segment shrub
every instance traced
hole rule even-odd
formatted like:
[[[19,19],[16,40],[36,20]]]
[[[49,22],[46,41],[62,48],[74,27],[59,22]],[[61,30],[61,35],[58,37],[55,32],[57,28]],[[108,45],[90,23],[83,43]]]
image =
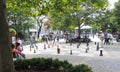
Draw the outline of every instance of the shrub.
[[[15,29],[11,28],[10,27],[9,31],[12,36],[15,36],[17,33]]]
[[[112,29],[106,29],[106,32],[112,32]]]
[[[44,41],[42,39],[38,39],[37,37],[36,42],[39,43]]]
[[[72,72],[92,72],[90,67],[86,66],[88,65],[80,64],[82,65],[76,65],[74,68]]]
[[[54,60],[51,58],[46,58],[48,59],[42,58],[34,58],[32,59],[18,60],[17,60],[14,62],[15,66],[16,72],[92,72],[90,67],[86,66],[88,65],[81,64],[83,65],[78,65],[74,66],[71,64],[67,62],[69,61],[59,61],[58,59],[54,59]]]

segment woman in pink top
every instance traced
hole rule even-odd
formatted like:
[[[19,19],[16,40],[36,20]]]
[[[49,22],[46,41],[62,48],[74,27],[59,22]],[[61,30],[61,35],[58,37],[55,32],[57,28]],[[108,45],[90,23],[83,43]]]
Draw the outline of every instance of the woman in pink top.
[[[25,58],[25,53],[24,55],[21,51],[17,50],[14,44],[12,44],[12,48],[13,58],[21,58],[19,59],[24,58]]]

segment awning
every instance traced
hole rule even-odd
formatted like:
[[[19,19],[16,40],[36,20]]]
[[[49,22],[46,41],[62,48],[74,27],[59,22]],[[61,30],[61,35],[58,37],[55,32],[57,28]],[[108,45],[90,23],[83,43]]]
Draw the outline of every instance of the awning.
[[[92,27],[88,25],[84,26],[82,26],[81,29],[92,29]],[[75,27],[75,29],[78,29],[78,27]]]
[[[30,32],[37,32],[37,29],[29,29]]]

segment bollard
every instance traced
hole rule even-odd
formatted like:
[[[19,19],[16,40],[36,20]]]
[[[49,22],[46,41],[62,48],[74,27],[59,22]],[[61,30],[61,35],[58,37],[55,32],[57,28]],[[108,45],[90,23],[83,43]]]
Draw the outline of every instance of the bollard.
[[[36,50],[34,48],[34,53],[36,53]]]
[[[86,48],[85,52],[88,53],[88,49]]]
[[[70,44],[71,47],[72,45],[72,40],[69,40]]]
[[[58,45],[57,48],[57,53],[60,54],[60,49]]]
[[[95,44],[96,46],[96,41]]]
[[[60,54],[60,48],[57,48],[57,53]]]
[[[89,46],[89,43],[87,41],[87,46]]]
[[[103,50],[100,50],[100,56],[103,56]]]
[[[96,49],[98,52],[99,48],[99,43],[97,43],[97,49]]]
[[[79,48],[79,44],[78,43],[77,48]]]
[[[72,46],[72,42],[70,42],[70,46]]]
[[[81,43],[81,41],[79,41],[78,45],[77,43],[77,47],[78,49]]]
[[[87,41],[87,47],[85,51],[87,53],[88,53],[89,47],[89,43]]]
[[[70,55],[72,55],[72,50],[70,50]]]
[[[46,49],[46,44],[44,44],[44,49]]]

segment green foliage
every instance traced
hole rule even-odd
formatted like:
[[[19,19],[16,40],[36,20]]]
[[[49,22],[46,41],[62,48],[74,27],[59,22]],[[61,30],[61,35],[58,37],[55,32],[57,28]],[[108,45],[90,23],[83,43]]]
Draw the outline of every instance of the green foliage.
[[[113,29],[106,29],[106,32],[110,32],[111,34],[112,30]]]
[[[104,9],[103,9],[99,11],[98,12],[98,17],[97,15],[94,19],[93,17],[93,24],[92,25],[96,32],[100,31],[101,30],[105,31],[107,28],[108,30],[108,28],[113,30],[113,32],[117,32],[116,31],[118,27],[117,22],[116,24],[115,18],[112,11]]]
[[[11,35],[14,36],[17,34],[16,30],[12,28],[9,29]]]
[[[92,0],[94,6],[96,6],[98,8],[105,8],[109,5],[107,0]]]
[[[74,67],[73,72],[92,72],[90,67],[87,66],[83,64],[82,65],[78,65]]]
[[[32,18],[31,17],[27,17],[23,15],[23,14],[18,11],[8,11],[7,16],[8,14],[8,21],[10,25],[8,26],[11,28],[13,28],[18,32],[26,33],[24,32],[30,28],[33,28],[34,26],[34,22]]]
[[[37,43],[43,42],[44,40],[38,38],[36,39]]]
[[[37,18],[42,15],[50,17],[49,19],[50,21],[50,27],[52,27],[54,29],[64,30],[64,31],[68,30],[72,30],[75,28],[73,27],[79,26],[84,23],[85,24],[93,24],[92,17],[93,13],[94,15],[95,13],[103,8],[105,8],[108,4],[107,0],[18,0],[20,1],[12,0],[7,0],[7,7],[9,12],[10,10],[10,13],[15,12],[21,13],[23,15],[21,16],[32,17],[38,21],[41,21],[37,23],[39,27],[42,26],[42,21],[38,19]],[[15,22],[16,21],[21,21],[21,19],[17,18],[18,19],[13,21]],[[17,15],[17,17],[19,16],[20,17],[21,15]],[[11,20],[13,19],[15,18],[11,18]],[[21,24],[21,22],[18,23]],[[76,12],[76,16],[75,14]],[[18,24],[17,22],[16,24]]]
[[[113,22],[118,25],[117,26],[118,30],[120,27],[120,0],[116,3],[115,2],[115,7],[113,11],[114,15],[114,20],[113,18],[114,21]]]
[[[54,60],[51,58],[46,58],[48,59],[42,58],[33,58],[33,59],[19,60],[17,60],[14,62],[16,71],[19,71],[17,72],[22,71],[31,71],[29,70],[36,71],[41,71],[54,70],[60,72],[92,72],[90,67],[86,66],[88,65],[81,64],[83,65],[78,65],[74,66],[71,64],[67,62],[69,61],[59,61],[58,59],[54,59]]]

